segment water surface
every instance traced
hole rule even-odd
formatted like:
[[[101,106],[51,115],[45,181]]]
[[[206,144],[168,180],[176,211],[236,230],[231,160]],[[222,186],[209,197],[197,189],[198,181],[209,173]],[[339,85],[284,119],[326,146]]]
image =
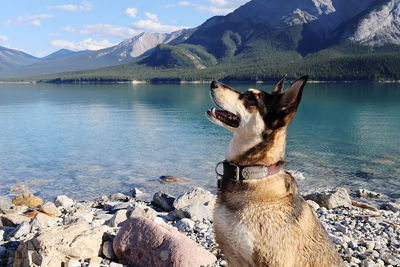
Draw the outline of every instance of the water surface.
[[[209,122],[203,114],[212,104],[209,98],[208,85],[154,85],[146,84],[86,85],[24,84],[0,84],[0,195],[8,194],[11,185],[24,182],[33,192],[46,199],[50,199],[59,194],[66,194],[77,199],[89,199],[116,192],[128,193],[135,186],[151,194],[159,190],[176,194],[196,185],[215,191],[214,164],[224,159],[224,152],[232,136],[229,132]],[[299,185],[305,189],[338,186],[345,186],[351,189],[363,187],[384,193],[398,192],[400,188],[400,84],[389,84],[358,83],[354,84],[307,84],[299,109],[288,130],[287,161],[286,169],[301,171],[307,179]],[[162,184],[158,178],[161,174],[192,178],[192,182],[184,184]],[[272,85],[241,85],[234,86],[241,90],[251,87],[268,90],[272,89]]]

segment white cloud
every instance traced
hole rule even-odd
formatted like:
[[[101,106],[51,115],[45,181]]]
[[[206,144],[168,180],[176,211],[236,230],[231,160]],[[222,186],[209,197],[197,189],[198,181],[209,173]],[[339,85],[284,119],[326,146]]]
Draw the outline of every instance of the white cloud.
[[[109,38],[124,39],[131,38],[136,35],[140,33],[140,32],[134,29],[126,27],[121,27],[113,25],[107,24],[94,24],[92,25],[84,25],[83,28],[79,29],[74,28],[70,26],[67,26],[63,28],[64,31],[73,33],[77,33],[86,35],[93,36],[100,38]]]
[[[193,2],[187,1],[181,1],[177,3],[173,4],[165,5],[164,8],[170,8],[178,6],[181,7],[192,7],[198,11],[208,13],[210,13],[214,15],[225,15],[233,11],[237,8],[246,3],[250,1],[248,0],[209,0],[207,1],[211,4],[209,5],[201,5]]]
[[[64,40],[54,40],[50,42],[51,45],[56,47],[65,48],[72,50],[97,50],[113,46],[114,44],[107,40],[100,40],[102,41],[93,40],[90,38],[87,39],[79,42],[75,42]]]
[[[0,35],[0,41],[7,41],[8,39],[8,37],[3,35]]]
[[[164,25],[157,21],[151,20],[140,20],[140,21],[132,23],[130,27],[138,31],[153,32],[171,32],[179,30],[188,27],[180,26]]]
[[[133,18],[137,18],[136,17],[138,11],[137,8],[127,8],[125,12],[125,14],[126,14],[131,17]]]
[[[41,26],[41,24],[40,20],[45,19],[53,18],[54,17],[53,15],[45,14],[39,14],[35,15],[29,15],[21,16],[17,17],[14,21],[10,20],[9,19],[6,23],[6,25],[25,25],[23,26],[30,25]]]
[[[145,13],[145,14],[150,20],[155,21],[157,22],[158,20],[158,16],[155,14],[148,12]]]
[[[85,1],[78,5],[67,4],[52,6],[46,6],[47,9],[59,9],[65,11],[73,12],[82,11],[88,11],[93,9],[93,5],[90,3]]]

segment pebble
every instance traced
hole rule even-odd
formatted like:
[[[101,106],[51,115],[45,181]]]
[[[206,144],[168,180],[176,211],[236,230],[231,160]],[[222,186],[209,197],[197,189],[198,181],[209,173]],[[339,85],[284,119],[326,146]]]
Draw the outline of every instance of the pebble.
[[[125,267],[117,262],[112,247],[112,241],[121,225],[138,206],[138,214],[142,209],[151,210],[151,217],[156,223],[172,225],[184,234],[215,255],[218,260],[213,266],[226,266],[227,264],[216,243],[211,218],[207,216],[197,216],[197,222],[185,216],[175,216],[186,209],[172,211],[171,213],[154,211],[151,203],[130,198],[128,200],[116,193],[113,198],[118,200],[109,200],[105,198],[101,201],[95,202],[76,202],[64,196],[59,196],[58,206],[75,207],[61,213],[60,218],[50,216],[58,226],[65,222],[74,222],[67,219],[75,216],[94,226],[103,226],[105,230],[101,249],[102,257],[79,262],[69,261],[67,266],[73,263],[83,267]],[[347,266],[400,266],[400,230],[398,226],[400,222],[399,212],[395,212],[391,210],[381,210],[374,212],[355,207],[339,207],[328,210],[324,207],[314,206],[315,212],[321,222],[334,242],[339,253],[344,259]],[[12,265],[13,255],[20,241],[36,233],[39,229],[29,230],[30,223],[21,221],[18,227],[0,227],[0,265]],[[162,196],[167,204],[171,205],[174,198],[160,192],[157,196]],[[382,201],[377,203],[395,203],[391,200],[386,200],[382,197],[378,198],[368,198],[368,201]],[[14,216],[18,216],[23,210],[16,210]],[[62,205],[61,200],[66,201]],[[173,207],[169,206],[165,211]]]

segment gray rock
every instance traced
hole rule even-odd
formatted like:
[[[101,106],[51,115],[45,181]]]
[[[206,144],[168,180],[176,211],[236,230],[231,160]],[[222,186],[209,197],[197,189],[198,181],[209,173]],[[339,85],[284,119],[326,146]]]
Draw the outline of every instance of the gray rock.
[[[309,194],[304,197],[307,200],[312,200],[317,203],[322,207],[324,207],[328,209],[332,209],[338,207],[350,207],[351,205],[351,200],[349,195],[346,189],[344,188],[336,188],[334,189],[316,193]]]
[[[152,204],[160,208],[165,211],[171,211],[175,208],[173,208],[173,204],[175,200],[175,198],[167,194],[160,192],[156,192],[153,197]]]
[[[111,208],[111,212],[113,213],[119,210],[123,209],[127,209],[131,207],[132,207],[132,203],[128,202],[117,202],[119,203],[115,205]]]
[[[195,226],[195,222],[190,219],[186,218],[184,218],[178,221],[177,222],[175,226],[177,227],[179,231],[184,232],[189,232],[193,230]]]
[[[201,204],[202,205],[210,203],[215,201],[215,196],[210,192],[209,191],[199,187],[195,187],[197,188],[194,188],[190,191],[181,195],[176,198],[173,204],[174,209],[178,209],[191,205]]]
[[[107,223],[110,227],[116,227],[120,226],[128,219],[127,214],[128,216],[128,211],[126,210],[118,210],[113,216]]]
[[[387,264],[395,266],[400,265],[400,259],[388,253],[385,252],[380,255],[380,259],[381,259]]]
[[[371,260],[366,260],[368,261],[364,261],[362,266],[365,267],[382,267],[380,264],[376,263]]]
[[[15,237],[13,238],[18,239],[25,235],[26,235],[31,232],[31,227],[29,223],[28,222],[24,222],[19,225],[18,225],[14,231],[9,234],[7,238],[10,239],[11,237]]]
[[[73,206],[74,202],[72,199],[64,195],[60,195],[55,198],[54,203],[57,207],[62,207],[66,209],[68,209]]]
[[[137,217],[140,216],[145,217],[152,220],[157,216],[157,212],[153,209],[152,208],[142,204],[136,203],[134,206],[128,209],[129,213],[129,218]]]
[[[335,226],[336,229],[345,234],[349,233],[348,232],[348,231],[347,227],[346,227],[339,223],[336,223]]]
[[[77,212],[75,213],[70,217],[75,218],[81,218],[85,220],[89,223],[91,223],[93,220],[93,215],[89,214],[90,213]]]
[[[132,189],[131,193],[133,198],[140,198],[144,196],[146,194],[140,190],[139,189],[135,187],[135,188]]]
[[[203,221],[203,219],[205,219],[211,221],[213,220],[213,215],[209,209],[206,206],[197,204],[196,205],[192,205],[186,206],[180,209],[179,208],[180,213],[177,213],[178,217],[181,218],[188,218],[196,222],[199,221]],[[180,217],[183,215],[185,217]]]
[[[114,201],[121,201],[126,202],[130,200],[130,197],[121,193],[114,193],[116,194],[112,194],[110,197],[111,200]]]
[[[400,211],[400,204],[396,203],[392,203],[390,202],[388,203],[382,204],[380,208],[381,209],[388,210],[393,212],[397,212]]]
[[[103,255],[107,258],[111,260],[112,260],[116,257],[115,256],[113,249],[113,245],[111,241],[107,241],[103,243],[102,250]]]

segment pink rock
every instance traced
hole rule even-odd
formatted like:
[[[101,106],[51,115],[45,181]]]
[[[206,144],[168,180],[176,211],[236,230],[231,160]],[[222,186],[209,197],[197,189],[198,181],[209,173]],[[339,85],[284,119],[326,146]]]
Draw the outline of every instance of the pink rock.
[[[172,227],[159,225],[144,217],[137,217],[129,220],[122,226],[114,240],[113,245],[114,251],[120,263],[126,264],[132,266],[152,266],[156,267],[171,266],[179,267],[202,266],[213,264],[216,260],[215,256],[208,251],[202,248],[196,243]]]

